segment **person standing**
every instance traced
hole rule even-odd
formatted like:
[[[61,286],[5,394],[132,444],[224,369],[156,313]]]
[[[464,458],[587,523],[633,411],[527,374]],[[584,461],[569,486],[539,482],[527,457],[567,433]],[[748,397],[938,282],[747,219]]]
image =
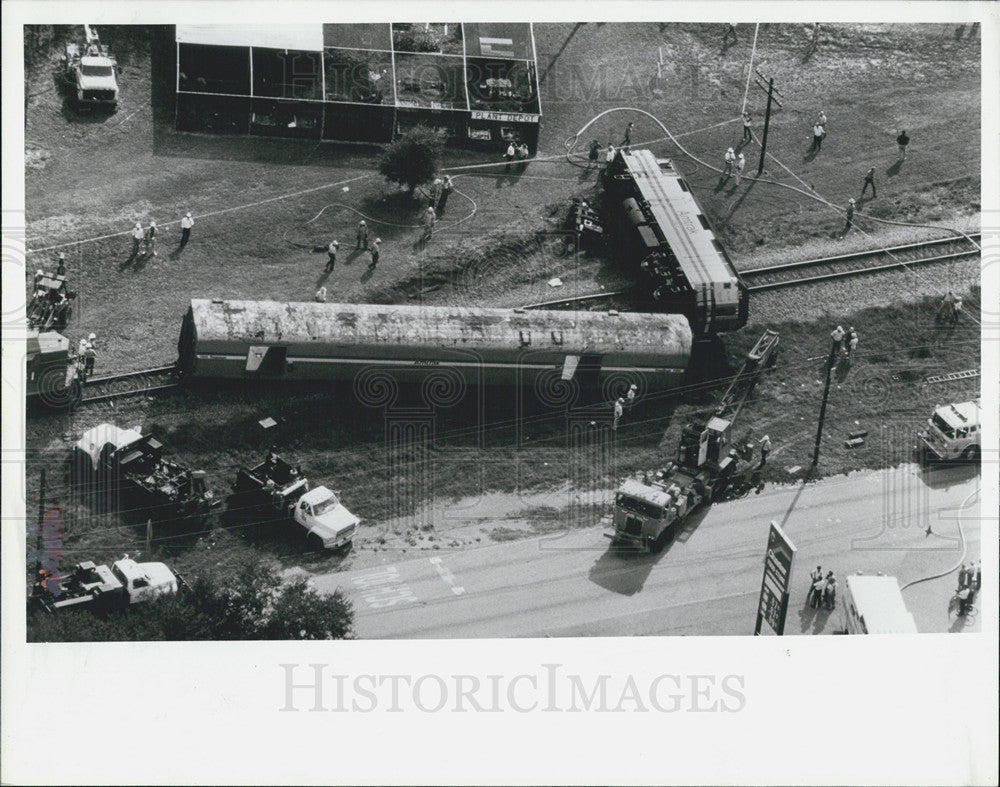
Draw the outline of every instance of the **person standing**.
[[[863,199],[869,186],[871,186],[873,194],[873,199],[877,197],[877,193],[874,179],[875,171],[874,167],[871,167],[866,174],[864,178],[863,187],[861,198]]]
[[[622,141],[621,146],[626,148],[630,146],[631,142],[631,134],[634,126],[634,122],[629,121],[625,129],[624,136]]]
[[[950,321],[954,303],[954,295],[952,291],[948,291],[942,300],[936,315],[936,321],[939,322]]]
[[[741,151],[736,158],[735,171],[736,185],[739,186],[741,181],[741,175],[746,163],[744,155]]]
[[[823,597],[827,584],[826,580],[821,576],[812,584],[812,597],[811,606],[814,608],[819,608],[823,602]]]
[[[845,236],[851,229],[853,225],[853,219],[855,208],[855,201],[853,197],[849,201],[846,212],[846,223],[841,236]]]
[[[813,131],[813,138],[812,145],[809,152],[819,152],[821,149],[822,142],[825,135],[825,127],[817,122],[814,126]]]
[[[727,179],[732,177],[736,161],[735,153],[733,148],[729,147],[724,155],[725,165],[723,173],[723,177]]]
[[[516,155],[516,146],[515,142],[512,138],[508,140],[503,158],[506,163],[504,171],[506,173],[510,172],[511,163],[514,159]]]
[[[817,124],[823,127],[824,129],[827,124],[827,117],[822,109],[821,109],[817,117]]]
[[[131,232],[131,236],[133,240],[133,244],[131,256],[135,257],[139,254],[140,246],[144,238],[144,233],[140,222],[137,221]]]
[[[65,253],[59,253],[58,264],[56,272],[56,276],[66,276]]]
[[[590,145],[588,155],[588,159],[590,163],[588,167],[597,165],[599,157],[600,146],[598,140],[593,140]]]
[[[637,391],[637,384],[631,384],[628,391],[626,395],[627,404],[627,408],[630,414],[631,413],[635,403]]]
[[[357,236],[356,249],[367,250],[368,246],[368,228],[365,220],[360,220],[357,231]]]
[[[95,333],[90,333],[86,339],[81,339],[78,346],[78,356],[83,359],[83,372],[85,377],[89,377],[93,370],[96,362],[96,350],[94,344],[97,338]]]
[[[962,297],[957,295],[952,305],[950,320],[950,324],[954,326],[958,323],[962,308]]]
[[[975,570],[971,582],[971,586],[977,593],[981,588],[981,561],[976,561],[975,566]]]
[[[182,236],[180,246],[184,247],[189,241],[193,224],[192,214],[188,211],[181,221]]]
[[[369,266],[370,269],[375,269],[379,261],[380,253],[380,248],[381,238],[376,238],[372,243],[369,250],[371,258]]]
[[[436,209],[438,202],[440,198],[443,185],[443,180],[440,178],[436,178],[433,182],[430,192],[430,206],[432,209]]]
[[[158,231],[155,220],[151,220],[145,236],[145,254],[153,256],[157,256],[157,253],[155,249]]]
[[[757,469],[763,468],[766,464],[767,458],[771,449],[771,442],[768,435],[765,434],[760,442],[760,447],[761,459]]]
[[[911,140],[904,129],[896,139],[898,148],[898,161],[904,161],[905,159],[907,146]]]
[[[522,142],[518,150],[520,162],[520,171],[523,172],[526,170],[530,156],[530,150],[526,142]]]
[[[848,358],[852,357],[858,345],[858,334],[853,326],[849,328],[845,337],[845,353]]]
[[[751,129],[752,125],[752,118],[749,112],[744,112],[742,116],[743,128],[743,133],[742,142],[745,144],[752,141],[752,133]]]
[[[444,214],[444,211],[450,195],[454,188],[451,176],[447,174],[442,185],[441,194],[437,206],[437,214],[440,216]]]
[[[969,586],[969,573],[964,562],[960,565],[960,568],[958,574],[958,590]]]
[[[334,271],[338,247],[340,243],[336,240],[331,240],[327,248],[328,261],[323,272],[330,273]]]
[[[968,585],[960,588],[958,592],[959,605],[958,616],[964,616],[968,613],[971,602],[972,592]]]
[[[824,598],[824,608],[830,610],[834,609],[836,605],[836,600],[837,582],[834,574],[831,570],[827,575],[826,580],[826,584],[823,592]]]
[[[613,420],[612,429],[616,432],[620,420],[624,412],[623,407],[625,400],[621,397],[619,397],[614,404],[613,413]]]
[[[609,169],[614,159],[615,153],[615,149],[613,145],[609,142],[606,150],[605,159],[606,169]]]
[[[435,212],[433,207],[428,207],[424,213],[423,223],[424,225],[423,242],[429,241],[432,237],[436,216]]]

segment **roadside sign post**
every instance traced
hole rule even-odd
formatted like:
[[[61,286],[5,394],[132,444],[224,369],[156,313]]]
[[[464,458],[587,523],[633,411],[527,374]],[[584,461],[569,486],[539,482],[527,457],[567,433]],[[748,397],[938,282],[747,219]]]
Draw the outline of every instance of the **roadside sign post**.
[[[765,622],[776,635],[783,635],[788,605],[792,564],[796,548],[778,524],[772,521],[770,529],[764,563],[764,569],[754,633],[755,637],[760,635]]]

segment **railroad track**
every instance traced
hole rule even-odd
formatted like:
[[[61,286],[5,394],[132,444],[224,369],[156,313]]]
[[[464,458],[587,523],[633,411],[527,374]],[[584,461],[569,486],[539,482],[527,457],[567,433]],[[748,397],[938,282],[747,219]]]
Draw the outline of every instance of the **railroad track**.
[[[954,237],[921,242],[883,249],[878,249],[746,270],[740,273],[751,293],[860,275],[867,273],[927,264],[961,260],[981,253],[971,240],[979,241],[980,234],[963,237]]]
[[[626,297],[631,294],[630,290],[597,293],[529,304],[519,308],[526,309],[549,309],[566,308],[572,310],[597,310],[602,301],[610,301],[600,311],[616,309],[631,310],[633,305]]]
[[[172,365],[153,368],[115,375],[89,378],[84,385],[84,395],[79,403],[84,404],[170,389],[179,386],[176,366]]]

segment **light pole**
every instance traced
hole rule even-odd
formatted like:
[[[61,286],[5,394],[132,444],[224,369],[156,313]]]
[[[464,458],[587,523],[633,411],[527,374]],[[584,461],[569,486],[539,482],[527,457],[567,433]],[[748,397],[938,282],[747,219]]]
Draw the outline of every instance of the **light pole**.
[[[834,365],[836,361],[838,351],[844,338],[845,333],[840,325],[831,333],[832,343],[826,366],[826,377],[818,422],[812,466],[816,467],[818,463],[822,433],[829,391]]]

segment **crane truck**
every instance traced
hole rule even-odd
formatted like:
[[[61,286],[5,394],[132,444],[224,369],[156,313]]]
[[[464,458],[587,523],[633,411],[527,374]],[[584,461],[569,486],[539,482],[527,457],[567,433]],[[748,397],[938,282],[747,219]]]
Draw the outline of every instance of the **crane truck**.
[[[613,510],[612,529],[604,534],[613,546],[640,551],[659,552],[688,514],[701,505],[718,499],[736,477],[740,461],[739,452],[733,445],[732,429],[748,396],[756,384],[761,372],[775,364],[779,333],[768,329],[750,351],[708,422],[687,424],[683,429],[675,460],[651,477],[626,479],[617,490]]]
[[[68,575],[52,576],[39,572],[29,601],[51,614],[57,610],[87,605],[108,604],[131,605],[176,593],[184,581],[164,564],[159,562],[139,563],[126,556],[110,566],[87,561],[77,564]]]
[[[163,445],[151,436],[143,436],[139,429],[125,429],[109,424],[102,424],[85,432],[74,447],[71,459],[71,468],[79,475],[94,478],[100,485],[132,495],[141,507],[156,510],[172,517],[201,517],[221,503],[206,486],[204,471],[194,471],[163,456]]]
[[[270,450],[265,461],[251,468],[240,468],[232,486],[234,499],[246,505],[265,509],[283,519],[293,521],[305,531],[307,543],[314,549],[335,549],[351,545],[359,519],[341,503],[336,493],[321,485],[313,488],[298,466],[293,466]]]
[[[85,43],[73,42],[67,43],[62,61],[64,77],[71,91],[76,106],[80,109],[106,108],[113,112],[117,110],[119,91],[116,77],[117,64],[107,45],[101,43],[96,29],[88,25],[84,25]]]

